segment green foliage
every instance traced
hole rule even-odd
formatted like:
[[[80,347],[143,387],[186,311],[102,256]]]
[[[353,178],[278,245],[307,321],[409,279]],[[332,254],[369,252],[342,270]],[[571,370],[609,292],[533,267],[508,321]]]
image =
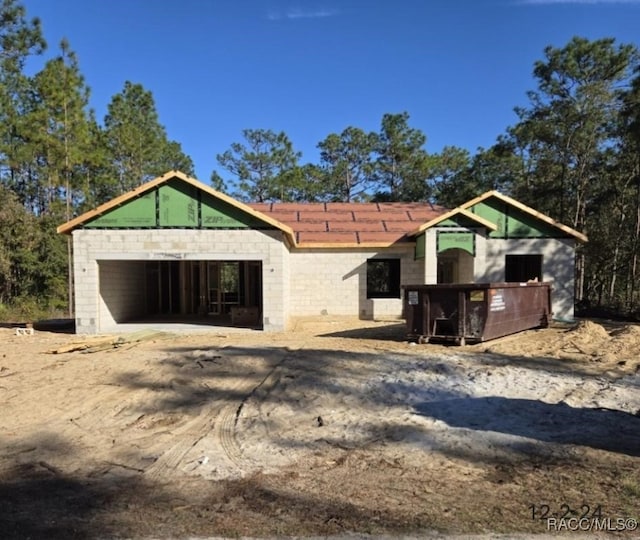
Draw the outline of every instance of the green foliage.
[[[324,169],[317,165],[308,163],[302,166],[297,166],[283,174],[277,181],[282,185],[281,191],[286,197],[286,201],[306,202],[328,201],[333,199],[333,195],[330,182]]]
[[[193,175],[193,162],[182,151],[179,143],[169,140],[159,122],[151,94],[138,85],[126,82],[124,91],[113,98],[103,130],[88,107],[89,94],[76,57],[66,40],[61,41],[59,54],[47,61],[42,69],[31,78],[23,72],[28,55],[41,54],[46,46],[38,19],[27,20],[25,8],[15,0],[0,0],[0,202],[0,302],[5,313],[30,313],[56,311],[71,303],[70,240],[55,233],[56,226],[75,215],[98,205],[145,180],[175,168]]]
[[[359,128],[348,127],[339,134],[331,134],[318,144],[321,154],[321,166],[325,172],[327,181],[334,196],[335,200],[348,202],[354,200],[362,200],[367,199],[374,184],[373,174],[374,168],[373,154],[376,148],[377,138],[376,133],[367,133]]]
[[[438,179],[435,189],[436,198],[441,205],[453,208],[487,191],[496,190],[506,193],[513,192],[514,186],[522,177],[522,161],[513,152],[512,148],[503,141],[496,144],[488,149],[479,148],[476,155],[471,158],[466,150],[450,147],[444,148],[441,154],[435,156],[433,169]]]
[[[180,145],[176,142],[168,140],[165,129],[160,123],[152,94],[141,85],[126,81],[122,92],[114,96],[108,107],[108,113],[105,119],[105,138],[112,170],[120,192],[128,191],[170,170],[178,168],[186,174],[193,175],[193,164],[190,158],[183,154]]]
[[[228,151],[217,155],[218,164],[233,176],[225,181],[219,172],[214,171],[211,176],[211,186],[222,191],[229,190],[238,199],[253,201],[314,201],[389,200],[427,200],[431,193],[428,181],[431,159],[423,148],[427,137],[422,132],[408,126],[409,116],[407,112],[399,114],[387,114],[383,116],[380,134],[367,132],[355,127],[347,127],[339,134],[330,134],[316,146],[320,149],[320,164],[297,164],[301,154],[295,151],[291,142],[285,133],[262,129],[247,129],[242,131],[246,143],[233,143]]]
[[[432,194],[429,182],[430,172],[433,166],[433,158],[429,156],[424,148],[426,137],[423,132],[408,125],[409,115],[406,111],[400,114],[385,114],[382,119],[380,132],[377,137],[375,148],[377,156],[374,168],[374,177],[379,190],[376,198],[381,199],[386,194],[388,200],[397,201],[424,201],[429,199]]]
[[[256,201],[319,201],[386,200],[392,201],[427,200],[431,195],[429,175],[433,160],[423,147],[427,137],[419,130],[408,126],[409,115],[405,112],[400,114],[384,114],[380,133],[367,132],[355,127],[347,127],[339,134],[330,134],[316,146],[321,150],[320,164],[297,165],[301,154],[293,150],[293,145],[285,134],[262,129],[242,131],[246,143],[233,143],[230,149],[217,156],[218,163],[235,177],[225,181],[216,170],[211,175],[211,185],[218,190],[230,189],[237,198]]]
[[[29,21],[26,20],[26,9],[16,0],[2,0],[0,7],[0,51],[0,69],[5,77],[12,74],[17,75],[21,73],[24,66],[25,59],[31,54],[41,54],[47,46],[42,34],[41,25],[39,18],[34,18]]]
[[[469,152],[465,149],[449,146],[442,148],[441,153],[433,156],[433,162],[430,177],[434,184],[434,197],[438,203],[446,207],[454,208],[481,192],[478,185],[469,184],[469,172],[471,165]]]
[[[59,223],[62,215],[36,217],[25,209],[16,196],[5,188],[0,187],[0,200],[4,201],[0,208],[0,304],[10,304],[21,298],[23,303],[30,299],[38,299],[37,304],[43,308],[50,307],[59,308],[64,301],[66,285],[66,256],[65,239],[55,234],[55,223]]]
[[[245,129],[242,133],[246,143],[232,143],[231,148],[223,153],[216,156],[218,164],[236,177],[230,183],[233,190],[232,194],[242,200],[263,202],[277,200],[294,200],[296,188],[295,184],[299,178],[295,173],[301,153],[295,151],[291,142],[284,132],[277,133],[270,130],[260,129]],[[224,187],[225,183],[216,171],[212,176],[212,183],[219,189]]]
[[[27,194],[33,191],[27,176],[29,165],[33,163],[34,154],[29,146],[25,144],[25,139],[30,130],[27,119],[30,99],[30,82],[23,72],[24,65],[28,56],[42,53],[46,46],[38,19],[27,21],[25,8],[15,0],[2,0],[0,7],[0,161],[5,172],[0,181],[16,191],[22,201],[27,202]]]
[[[212,185],[241,199],[255,201],[432,201],[452,208],[488,190],[498,189],[589,235],[590,242],[577,251],[576,297],[585,305],[604,305],[632,313],[640,309],[640,72],[637,49],[631,45],[618,45],[611,37],[592,41],[576,37],[563,47],[548,46],[533,67],[536,88],[528,93],[529,105],[516,109],[518,123],[507,128],[492,147],[471,153],[450,145],[437,154],[427,154],[425,133],[409,125],[409,113],[383,114],[379,132],[367,132],[352,125],[319,141],[320,163],[299,164],[300,156],[286,134],[265,129],[245,129],[242,141],[216,157],[221,168],[231,176],[225,180],[216,170],[211,175]],[[56,225],[174,168],[193,175],[193,164],[178,142],[170,140],[158,117],[152,92],[128,80],[108,105],[108,113],[101,126],[88,106],[89,92],[76,57],[66,40],[61,42],[59,53],[32,77],[23,72],[27,57],[44,52],[45,46],[39,19],[28,19],[24,7],[16,0],[0,0],[0,241],[0,314],[42,313],[63,308],[70,299],[69,240],[55,233]]]
[[[74,199],[81,196],[80,190],[83,174],[93,145],[87,112],[89,96],[89,91],[80,72],[76,56],[70,49],[68,44],[64,39],[60,45],[61,54],[46,63],[44,69],[33,78],[34,98],[29,116],[30,122],[34,129],[29,141],[40,157],[34,170],[42,180],[38,195],[39,214],[49,212],[61,192],[65,201],[65,218],[70,219],[72,215],[72,207]]]
[[[631,45],[615,46],[613,38],[591,41],[575,37],[562,49],[545,47],[545,60],[536,62],[533,73],[538,82],[538,90],[529,93],[531,107],[516,109],[521,121],[512,132],[515,147],[520,148],[527,161],[535,161],[535,166],[530,167],[529,196],[535,200],[539,198],[535,192],[539,187],[546,196],[544,211],[575,228],[586,230],[587,205],[591,194],[600,187],[594,175],[600,154],[612,141],[611,129],[619,112],[618,86],[628,80],[636,52]]]
[[[0,321],[15,323],[61,318],[65,317],[65,310],[53,305],[42,305],[36,297],[14,298],[10,304],[4,304],[0,303]]]
[[[512,192],[516,198],[589,235],[590,243],[578,249],[575,297],[584,304],[618,303],[621,297],[617,292],[621,285],[635,282],[635,269],[631,281],[620,279],[628,264],[633,266],[637,257],[637,245],[629,244],[625,237],[637,238],[639,232],[631,229],[634,212],[640,210],[634,199],[633,178],[638,176],[630,140],[633,130],[633,114],[629,108],[628,127],[622,126],[625,98],[627,103],[634,102],[630,93],[620,91],[629,87],[638,58],[637,50],[632,45],[618,45],[610,38],[591,41],[576,36],[563,48],[548,47],[544,49],[545,59],[535,63],[534,74],[538,84],[537,90],[529,92],[530,107],[516,109],[520,121],[509,129],[505,141],[521,162],[520,172],[513,176]]]

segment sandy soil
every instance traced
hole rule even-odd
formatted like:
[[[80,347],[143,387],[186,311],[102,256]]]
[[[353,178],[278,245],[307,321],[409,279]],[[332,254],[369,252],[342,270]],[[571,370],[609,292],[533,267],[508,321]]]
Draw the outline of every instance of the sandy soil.
[[[157,335],[151,340],[92,353],[50,353],[80,339],[76,336],[43,332],[18,337],[11,328],[0,328],[0,537],[5,538],[61,538],[326,535],[353,533],[376,535],[490,533],[554,533],[545,517],[583,515],[615,519],[640,517],[640,327],[589,322],[520,333],[488,343],[462,347],[406,343],[401,323],[346,321],[327,318],[299,321],[293,331],[276,335],[255,332]],[[634,537],[639,531],[625,531],[615,536]]]

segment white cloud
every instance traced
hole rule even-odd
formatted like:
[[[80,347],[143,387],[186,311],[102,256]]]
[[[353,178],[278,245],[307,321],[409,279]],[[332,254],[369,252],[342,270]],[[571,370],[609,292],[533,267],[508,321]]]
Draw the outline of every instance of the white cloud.
[[[306,10],[294,8],[283,13],[279,12],[271,12],[266,16],[270,20],[278,20],[287,19],[291,20],[300,19],[325,18],[334,16],[338,14],[337,10],[328,9]]]

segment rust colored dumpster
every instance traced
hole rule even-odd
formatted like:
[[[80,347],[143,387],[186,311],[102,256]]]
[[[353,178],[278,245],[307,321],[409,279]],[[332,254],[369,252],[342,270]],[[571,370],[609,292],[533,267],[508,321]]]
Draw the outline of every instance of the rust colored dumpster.
[[[433,341],[451,341],[464,346],[465,342],[477,343],[493,339],[528,329],[547,326],[551,317],[551,286],[547,283],[532,282],[522,283],[482,283],[419,285],[404,285],[404,311],[407,323],[408,336],[422,343]]]

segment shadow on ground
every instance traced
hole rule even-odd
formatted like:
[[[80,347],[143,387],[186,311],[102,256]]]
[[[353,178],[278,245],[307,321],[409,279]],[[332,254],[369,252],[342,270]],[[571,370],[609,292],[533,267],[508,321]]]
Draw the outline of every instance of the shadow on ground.
[[[334,332],[319,334],[319,337],[330,337],[345,338],[363,340],[381,340],[397,342],[407,342],[406,324],[401,323],[391,324],[386,325],[352,329]]]
[[[33,323],[34,330],[39,331],[43,331],[56,333],[73,334],[75,333],[75,319],[60,318],[62,319],[52,319],[40,320]],[[19,322],[8,322],[0,322],[0,328],[25,328],[28,323],[23,321]]]
[[[352,531],[375,532],[406,532],[424,529],[431,522],[426,514],[391,508],[372,509],[341,501],[329,495],[300,492],[289,488],[286,478],[255,475],[243,479],[213,482],[195,478],[176,478],[170,484],[150,482],[141,475],[118,476],[100,467],[88,474],[67,473],[44,462],[24,462],[0,469],[0,536],[4,540],[43,539],[54,540],[144,537],[238,536],[327,535]]]
[[[584,446],[628,455],[636,457],[640,456],[640,418],[629,413],[614,410],[595,408],[575,408],[563,403],[551,404],[536,400],[495,397],[467,397],[426,402],[416,405],[415,410],[421,415],[446,422],[449,426],[473,430],[492,431],[551,443]]]

